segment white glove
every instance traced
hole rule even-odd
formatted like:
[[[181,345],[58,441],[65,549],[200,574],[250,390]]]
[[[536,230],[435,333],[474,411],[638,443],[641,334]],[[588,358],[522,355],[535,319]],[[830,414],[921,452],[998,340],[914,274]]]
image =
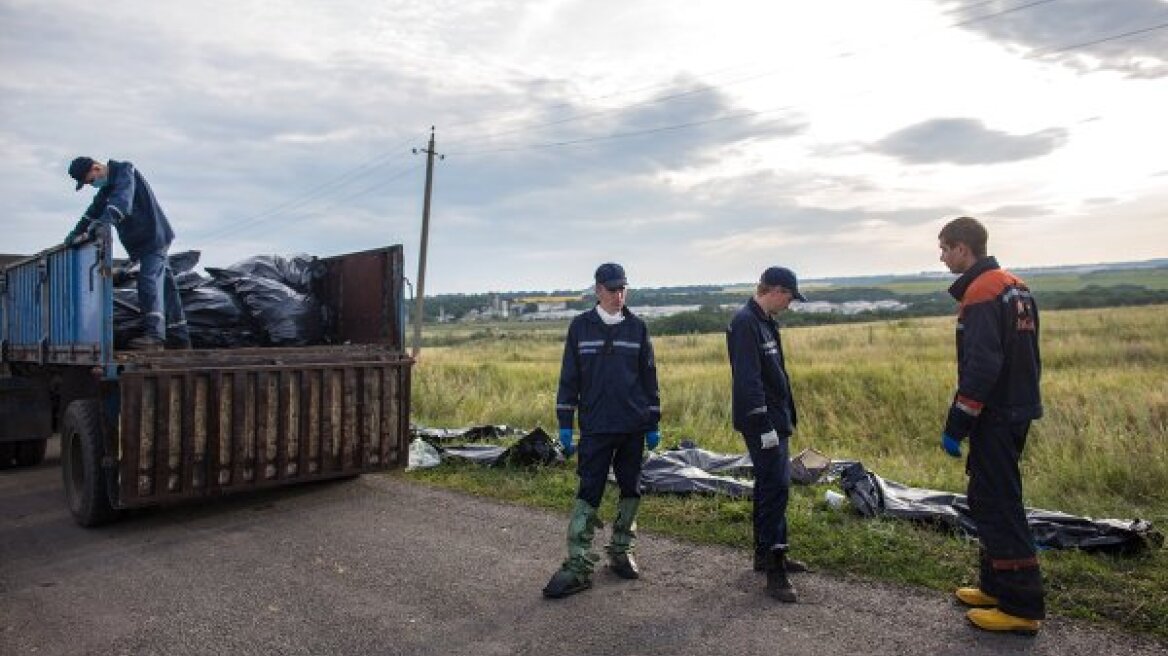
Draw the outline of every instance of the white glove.
[[[779,438],[777,432],[773,429],[761,435],[761,449],[767,449],[774,448],[779,445]]]

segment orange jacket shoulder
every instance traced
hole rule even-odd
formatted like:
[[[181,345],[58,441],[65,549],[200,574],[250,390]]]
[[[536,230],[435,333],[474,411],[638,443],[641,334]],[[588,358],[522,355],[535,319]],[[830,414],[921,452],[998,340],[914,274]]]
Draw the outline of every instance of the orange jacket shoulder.
[[[966,291],[962,299],[962,305],[969,305],[989,301],[998,297],[1007,287],[1017,285],[1025,286],[1021,280],[1009,272],[1002,269],[993,269],[981,275],[972,282]]]

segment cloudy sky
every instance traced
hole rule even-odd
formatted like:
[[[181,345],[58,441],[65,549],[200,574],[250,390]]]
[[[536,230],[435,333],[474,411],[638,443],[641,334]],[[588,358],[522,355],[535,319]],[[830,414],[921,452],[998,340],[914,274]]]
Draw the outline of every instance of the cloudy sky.
[[[425,170],[423,148],[433,125],[442,159],[435,163],[427,293],[582,288],[601,261],[623,262],[634,286],[745,282],[776,262],[811,277],[939,271],[935,235],[945,220],[964,213],[984,218],[991,230],[991,251],[1011,267],[1168,257],[1168,0],[817,0],[813,2],[613,0],[282,0],[128,1],[0,0],[0,252],[33,253],[64,237],[93,191],[74,192],[64,170],[75,154],[132,161],[151,183],[179,235],[173,250],[200,249],[204,265],[224,265],[256,253],[329,255],[404,243],[409,277],[416,275]]]

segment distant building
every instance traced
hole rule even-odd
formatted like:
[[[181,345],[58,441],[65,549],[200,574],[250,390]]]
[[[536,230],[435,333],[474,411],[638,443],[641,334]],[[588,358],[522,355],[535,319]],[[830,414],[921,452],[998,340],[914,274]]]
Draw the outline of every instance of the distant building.
[[[838,303],[823,301],[812,301],[804,303],[793,303],[791,307],[792,311],[807,313],[834,313],[848,315],[852,315],[867,311],[901,311],[907,309],[908,305],[900,301],[890,299],[874,301],[849,301]]]

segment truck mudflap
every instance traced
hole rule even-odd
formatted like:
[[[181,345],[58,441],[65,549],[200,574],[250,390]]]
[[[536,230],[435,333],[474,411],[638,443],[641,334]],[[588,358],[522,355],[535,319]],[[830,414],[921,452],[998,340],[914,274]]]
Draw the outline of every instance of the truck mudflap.
[[[361,474],[401,466],[407,456],[411,358],[370,348],[343,347],[265,350],[250,360],[238,351],[219,361],[209,353],[189,352],[181,366],[168,366],[167,358],[126,368],[121,374],[117,441],[118,507],[164,504],[189,499]]]

